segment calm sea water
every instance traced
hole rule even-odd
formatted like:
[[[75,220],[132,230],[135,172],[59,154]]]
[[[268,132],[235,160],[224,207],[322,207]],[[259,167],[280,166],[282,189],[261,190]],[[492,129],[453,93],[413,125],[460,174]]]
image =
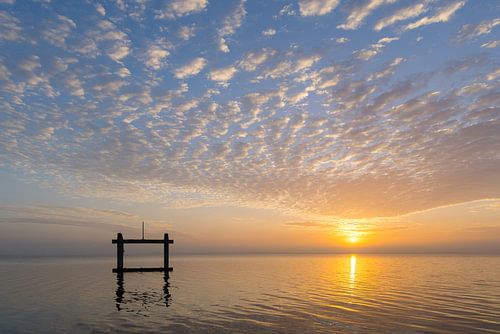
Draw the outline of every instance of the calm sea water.
[[[68,259],[0,260],[0,333],[202,333],[247,333],[258,332],[281,333],[500,333],[500,257],[456,256],[408,256],[336,255],[331,256],[178,256],[171,259],[174,271],[167,280],[162,273],[126,273],[121,277],[111,273],[115,259]],[[157,265],[162,262],[159,258],[126,259],[128,265]]]

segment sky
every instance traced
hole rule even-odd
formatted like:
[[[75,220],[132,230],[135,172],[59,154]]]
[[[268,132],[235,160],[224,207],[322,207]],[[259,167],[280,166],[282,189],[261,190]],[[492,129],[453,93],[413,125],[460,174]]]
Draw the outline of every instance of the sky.
[[[500,252],[500,54],[500,2],[487,0],[300,0],[296,1],[240,0],[32,1],[0,0],[0,255],[102,255],[114,252],[110,240],[120,231],[127,237],[139,237],[141,222],[146,221],[146,237],[161,237],[167,231],[177,241],[173,250],[180,253],[239,252]]]

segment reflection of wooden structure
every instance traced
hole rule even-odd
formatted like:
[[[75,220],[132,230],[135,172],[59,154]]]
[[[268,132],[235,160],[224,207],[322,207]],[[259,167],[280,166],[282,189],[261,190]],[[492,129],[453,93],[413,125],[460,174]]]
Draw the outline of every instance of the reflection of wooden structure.
[[[117,244],[117,267],[113,269],[113,272],[127,272],[150,271],[163,271],[168,272],[173,271],[173,267],[169,267],[169,244],[173,244],[175,242],[169,239],[168,233],[164,233],[164,239],[124,239],[121,233],[117,233],[117,239],[112,240],[112,244]],[[124,244],[163,244],[164,252],[164,267],[135,268],[124,268],[123,261],[124,248]]]

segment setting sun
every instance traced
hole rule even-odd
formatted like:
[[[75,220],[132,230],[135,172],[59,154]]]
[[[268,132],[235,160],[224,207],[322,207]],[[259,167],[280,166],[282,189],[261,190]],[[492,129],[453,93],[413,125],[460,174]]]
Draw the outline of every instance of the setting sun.
[[[354,233],[348,236],[348,241],[351,243],[357,243],[359,240],[359,235],[356,233]]]

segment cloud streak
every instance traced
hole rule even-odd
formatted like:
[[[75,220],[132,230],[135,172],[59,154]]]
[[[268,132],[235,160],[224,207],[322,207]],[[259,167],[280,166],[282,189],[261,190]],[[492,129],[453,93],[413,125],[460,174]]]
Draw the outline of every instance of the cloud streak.
[[[333,11],[339,4],[339,0],[300,0],[299,3],[299,8],[301,16],[318,16],[327,14]]]
[[[188,15],[201,12],[206,8],[208,4],[208,0],[173,0],[168,3],[163,10],[158,11],[155,17],[157,19],[173,19],[178,17],[182,17]]]
[[[436,23],[448,22],[453,16],[457,11],[465,5],[466,1],[457,1],[445,7],[438,9],[436,13],[432,16],[427,16],[420,19],[403,27],[403,30],[410,30],[420,28],[420,27]]]
[[[218,39],[218,47],[221,52],[228,53],[230,50],[226,40],[227,37],[233,35],[236,31],[236,29],[240,27],[246,15],[245,4],[246,0],[241,0],[236,7],[224,20],[222,27],[217,31]]]
[[[396,2],[396,0],[368,0],[365,4],[357,6],[352,10],[347,19],[345,23],[337,26],[337,28],[347,30],[354,30],[359,28],[363,23],[366,18],[374,11],[380,7],[384,5],[391,4]]]
[[[196,75],[201,72],[201,71],[206,65],[206,59],[202,58],[203,57],[199,57],[192,60],[192,61],[185,65],[179,68],[174,71],[176,78],[181,79],[182,79]]]
[[[411,18],[417,17],[426,11],[428,11],[426,7],[423,3],[419,3],[399,10],[390,16],[384,18],[378,21],[374,27],[374,30],[379,31],[398,22],[407,20]]]

